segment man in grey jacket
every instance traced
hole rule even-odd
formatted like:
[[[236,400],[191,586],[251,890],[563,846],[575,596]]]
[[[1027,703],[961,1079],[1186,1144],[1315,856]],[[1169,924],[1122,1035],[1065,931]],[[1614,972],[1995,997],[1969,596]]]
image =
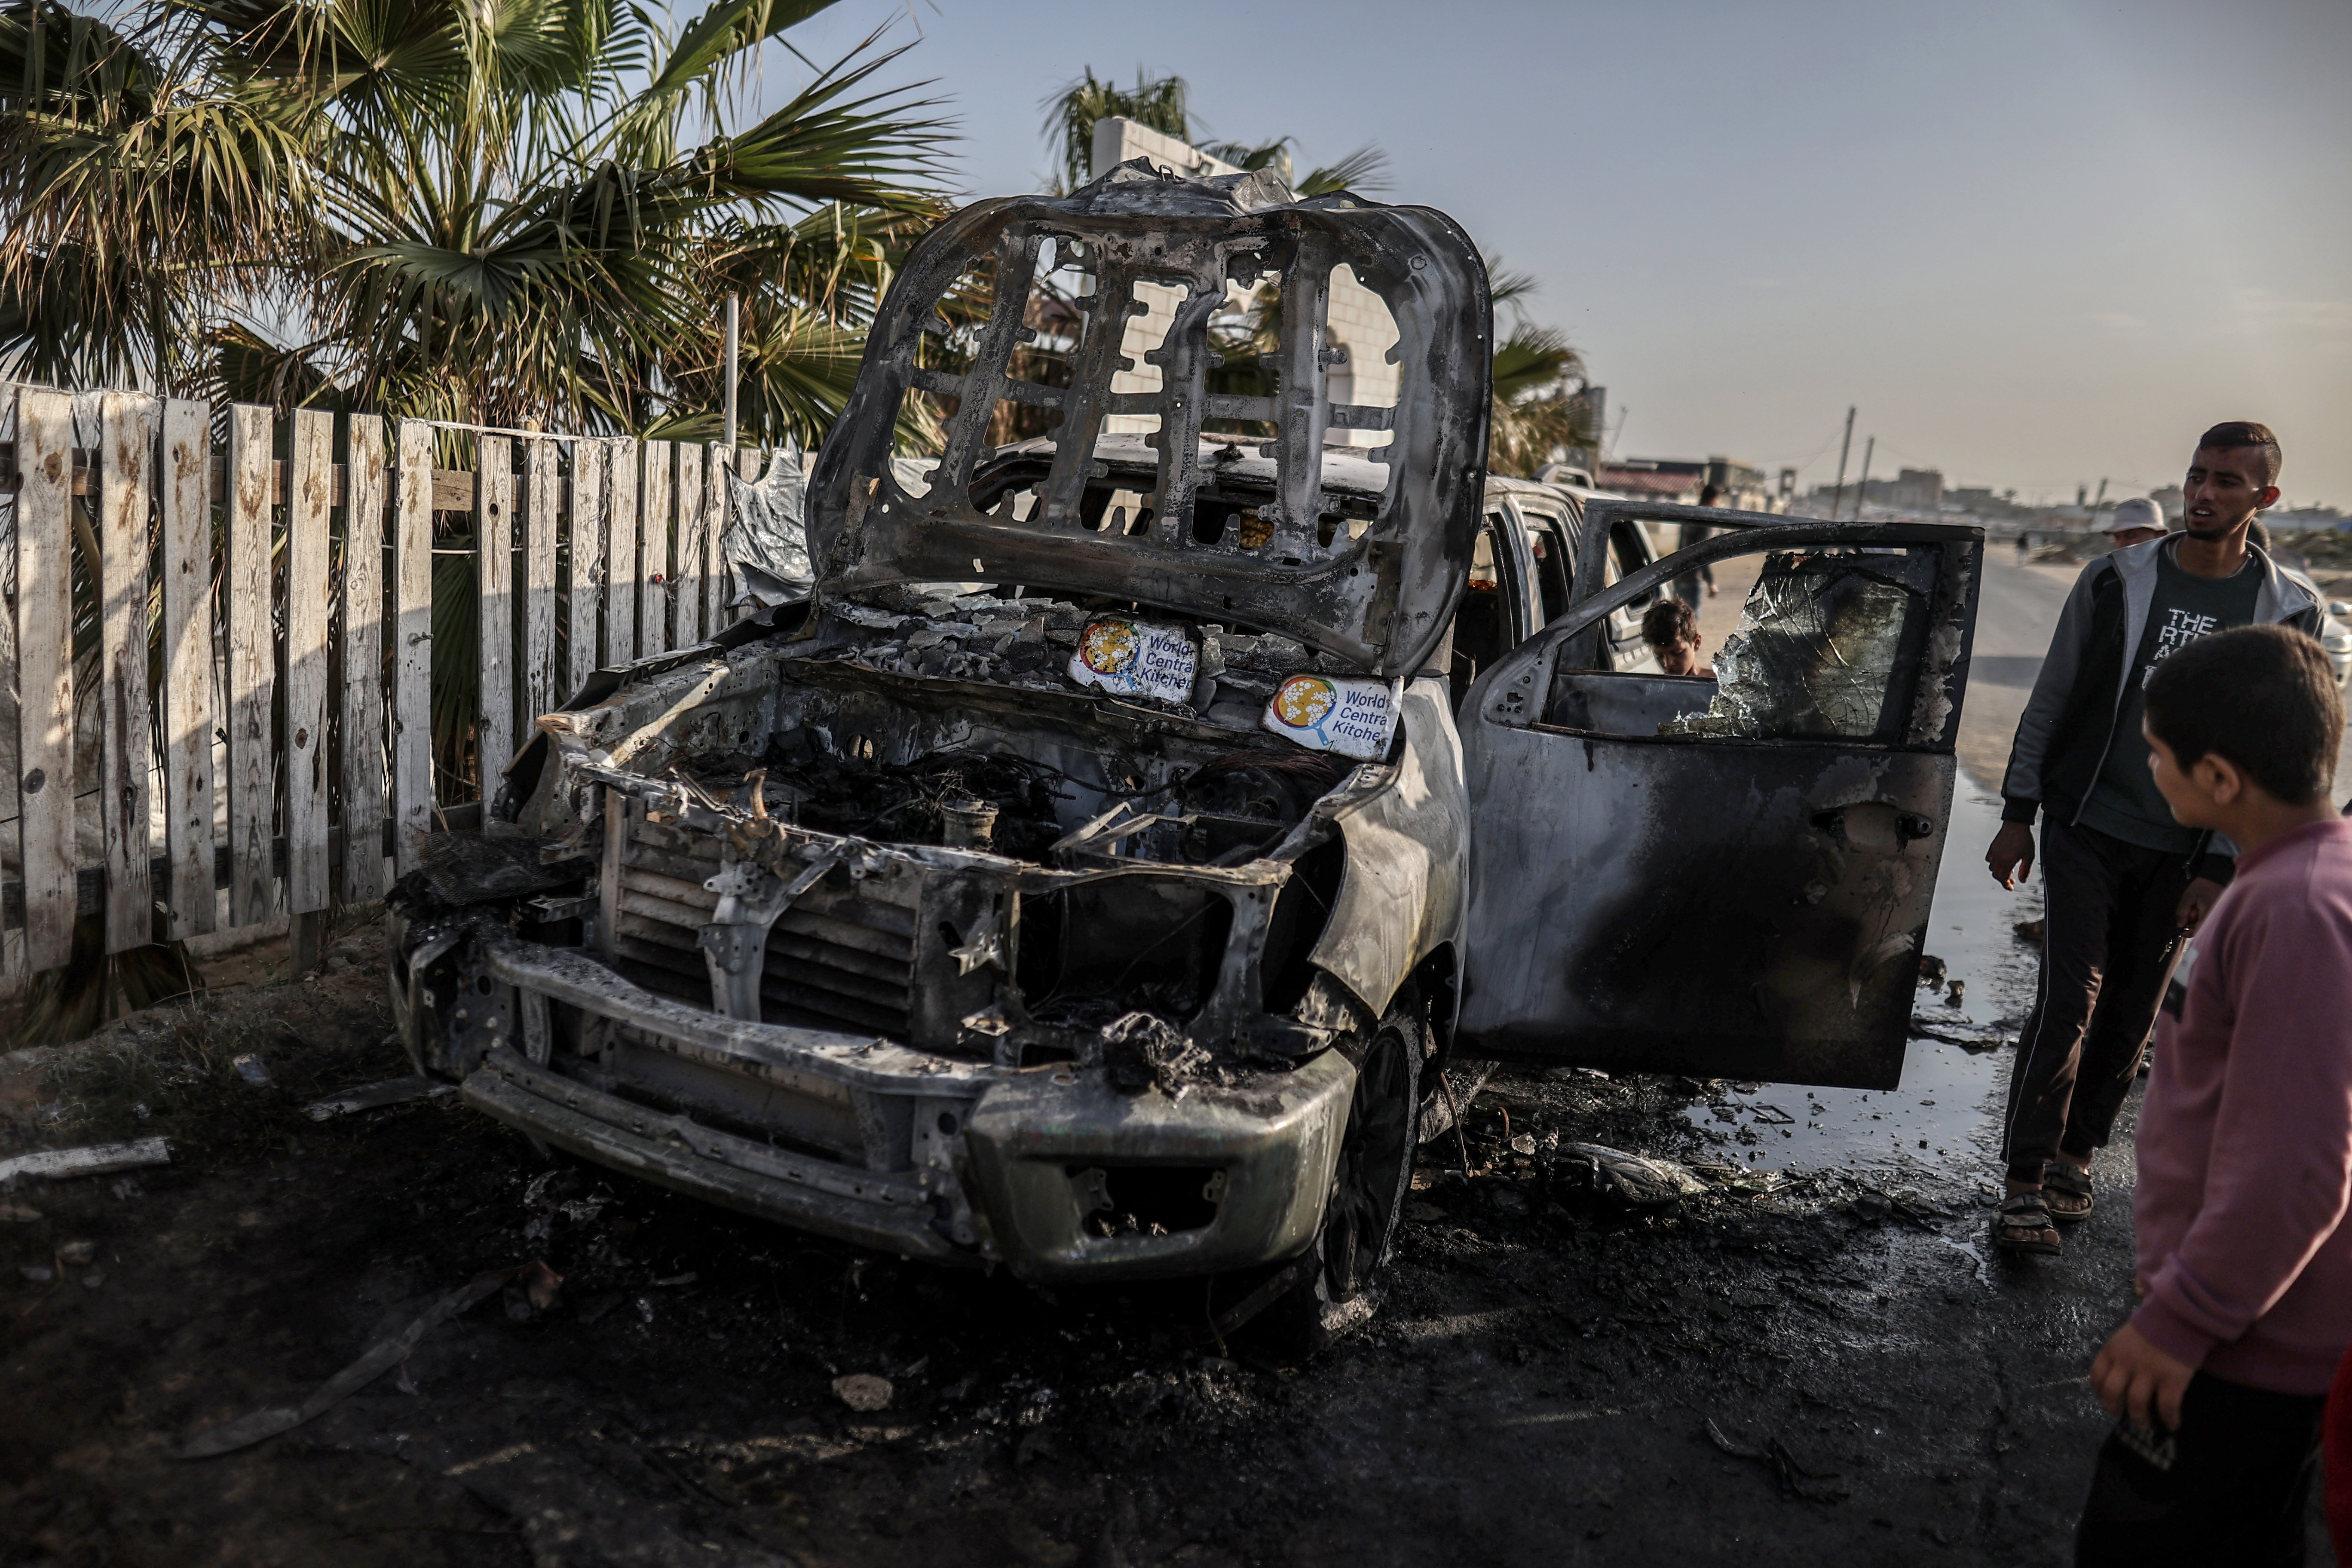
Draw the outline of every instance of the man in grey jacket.
[[[2107,1142],[2181,947],[2230,877],[2229,848],[2179,825],[2153,784],[2141,731],[2143,683],[2158,663],[2192,640],[2232,626],[2280,622],[2316,636],[2323,616],[2316,591],[2248,540],[2257,511],[2277,500],[2280,446],[2264,425],[2229,421],[2201,437],[2184,485],[2184,531],[2117,550],[2086,565],[2069,596],[2018,729],[2003,785],[2003,824],[1986,855],[1992,875],[2007,889],[2030,872],[2036,854],[2032,824],[2042,815],[2041,854],[2046,898],[2040,986],[2017,1048],[2003,1136],[2008,1193],[1996,1218],[1994,1240],[2010,1250],[2055,1255],[2062,1249],[2055,1225],[2086,1217],[2093,1208],[2092,1154]]]

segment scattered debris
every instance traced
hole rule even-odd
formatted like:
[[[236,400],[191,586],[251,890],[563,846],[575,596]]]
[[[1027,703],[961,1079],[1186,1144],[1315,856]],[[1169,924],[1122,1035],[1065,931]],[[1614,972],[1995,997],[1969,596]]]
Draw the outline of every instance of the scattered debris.
[[[268,1407],[196,1433],[179,1451],[179,1458],[191,1459],[215,1457],[245,1448],[310,1421],[406,1359],[425,1332],[457,1316],[511,1282],[547,1269],[541,1261],[483,1273],[437,1303],[399,1332],[378,1341],[297,1407]]]
[[[2043,940],[2045,929],[2045,919],[2015,921],[2012,930],[2017,940],[2038,946]]]
[[[1940,987],[1947,977],[1947,964],[1945,960],[1933,955],[1923,955],[1918,962],[1918,984],[1933,988]]]
[[[248,1053],[233,1058],[232,1065],[239,1076],[249,1085],[256,1088],[268,1088],[272,1086],[272,1079],[267,1065],[257,1055]]]
[[[33,1283],[47,1283],[55,1279],[55,1271],[47,1265],[22,1265],[20,1271],[25,1279]]]
[[[852,1410],[860,1413],[875,1413],[888,1408],[894,1394],[893,1384],[888,1379],[870,1373],[852,1373],[835,1379],[831,1385],[835,1395]]]
[[[1927,1038],[1959,1046],[1974,1054],[1999,1049],[2011,1043],[2011,1037],[1998,1028],[1972,1028],[1963,1020],[1926,1018],[1915,1016],[1908,1030],[1913,1038]]]
[[[1717,1191],[1742,1193],[1759,1196],[1769,1195],[1797,1185],[1799,1181],[1775,1170],[1759,1170],[1722,1163],[1695,1163],[1690,1170]]]
[[[21,1176],[38,1175],[51,1179],[107,1173],[169,1163],[171,1159],[167,1140],[159,1136],[127,1142],[37,1152],[0,1160],[0,1184]]]
[[[1564,1163],[1583,1162],[1589,1166],[1596,1190],[1604,1191],[1634,1206],[1659,1206],[1674,1203],[1685,1196],[1706,1191],[1706,1184],[1685,1167],[1672,1161],[1633,1154],[1601,1145],[1586,1143],[1562,1143],[1559,1151]]]
[[[76,1240],[61,1244],[57,1249],[57,1258],[61,1264],[76,1267],[85,1267],[95,1259],[96,1243],[87,1240]]]
[[[1769,1467],[1783,1496],[1824,1502],[1840,1501],[1851,1494],[1849,1489],[1826,1483],[1834,1482],[1839,1472],[1812,1470],[1804,1467],[1777,1436],[1768,1436],[1760,1445],[1742,1444],[1729,1437],[1711,1416],[1705,1423],[1706,1435],[1717,1448],[1731,1457],[1760,1462]]]
[[[309,1103],[302,1109],[312,1121],[323,1121],[433,1096],[455,1093],[456,1086],[415,1074],[350,1089]]]
[[[25,1223],[37,1222],[42,1217],[40,1213],[29,1205],[14,1203],[0,1203],[0,1223]]]
[[[1957,1007],[1963,1005],[1965,993],[1965,981],[1956,978],[1950,981],[1946,1000],[1948,1005]]]
[[[1155,1084],[1171,1098],[1181,1098],[1190,1085],[1185,1081],[1213,1066],[1211,1056],[1162,1018],[1151,1013],[1138,1011],[1123,1015],[1101,1030],[1102,1058],[1112,1087],[1122,1094],[1134,1095]]]

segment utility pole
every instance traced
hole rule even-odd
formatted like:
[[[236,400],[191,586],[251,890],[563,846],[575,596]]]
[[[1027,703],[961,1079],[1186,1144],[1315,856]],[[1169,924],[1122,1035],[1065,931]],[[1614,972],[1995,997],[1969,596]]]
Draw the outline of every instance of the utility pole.
[[[1836,521],[1842,507],[1843,493],[1853,426],[1855,418],[1855,408],[1850,405],[1845,420],[1843,436],[1841,444],[1841,453],[1838,466],[1836,486],[1832,502],[1831,521]]]
[[[1874,434],[1867,438],[1864,458],[1857,488],[1856,508],[1853,520],[1859,521],[1866,496],[1867,479],[1874,451]]]
[[[725,381],[724,444],[730,463],[737,446],[738,427],[738,388],[740,338],[740,294],[731,290],[726,297],[725,318]]]

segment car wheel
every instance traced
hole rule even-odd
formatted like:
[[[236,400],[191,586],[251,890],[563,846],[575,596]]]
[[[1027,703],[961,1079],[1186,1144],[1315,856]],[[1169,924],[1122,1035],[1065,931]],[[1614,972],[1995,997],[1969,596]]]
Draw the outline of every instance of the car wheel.
[[[1319,1242],[1329,1299],[1344,1303],[1360,1294],[1388,1259],[1409,1184],[1417,1139],[1420,1076],[1426,1045],[1426,1025],[1417,998],[1402,997],[1381,1025],[1360,1067]]]
[[[1328,1342],[1331,1319],[1367,1290],[1389,1258],[1410,1182],[1417,1140],[1420,1077],[1428,1042],[1425,1011],[1416,993],[1408,988],[1383,1016],[1361,1060],[1321,1226],[1310,1251],[1279,1268],[1267,1283],[1286,1278],[1289,1283],[1234,1335],[1238,1345],[1263,1359],[1294,1364],[1311,1357]]]

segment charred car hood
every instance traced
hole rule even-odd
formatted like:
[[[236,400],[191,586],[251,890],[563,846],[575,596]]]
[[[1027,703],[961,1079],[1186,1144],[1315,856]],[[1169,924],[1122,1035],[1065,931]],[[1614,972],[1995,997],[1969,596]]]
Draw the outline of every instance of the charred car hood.
[[[808,532],[823,598],[901,582],[981,579],[1084,596],[1100,595],[1286,635],[1383,677],[1412,672],[1434,651],[1465,578],[1477,516],[1489,402],[1491,311],[1486,271],[1469,237],[1443,213],[1334,195],[1299,201],[1269,173],[1198,180],[1171,177],[1139,161],[1120,165],[1070,198],[1000,198],[966,207],[921,240],[883,301],[850,403],[824,443],[809,487]],[[1399,386],[1393,406],[1330,402],[1332,273],[1342,267],[1383,302],[1394,321]],[[1211,391],[1210,319],[1269,273],[1280,277],[1278,347],[1260,363],[1262,396]],[[1086,292],[1055,296],[1045,328],[1067,343],[1066,386],[1026,378],[1016,349],[1039,336],[1039,279],[1082,267]],[[893,441],[917,398],[943,412],[941,454],[920,483],[892,471]],[[1165,339],[1141,356],[1160,375],[1157,390],[1132,390],[1139,366],[1121,348],[1155,293],[1174,305]],[[1005,405],[1046,410],[1051,433],[1023,444],[993,445],[991,423]],[[1328,435],[1347,430],[1389,433],[1384,447],[1331,447]]]

